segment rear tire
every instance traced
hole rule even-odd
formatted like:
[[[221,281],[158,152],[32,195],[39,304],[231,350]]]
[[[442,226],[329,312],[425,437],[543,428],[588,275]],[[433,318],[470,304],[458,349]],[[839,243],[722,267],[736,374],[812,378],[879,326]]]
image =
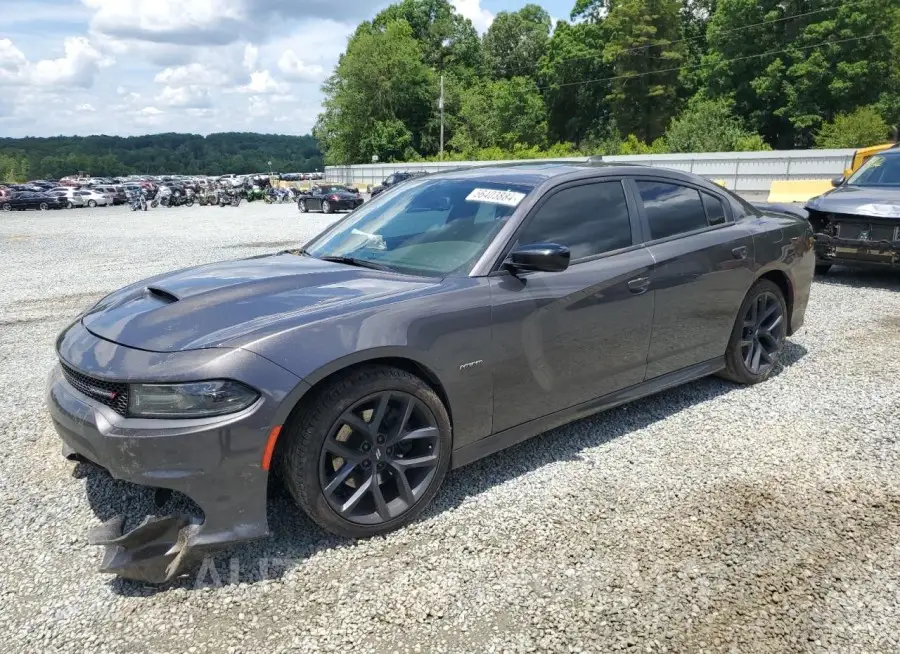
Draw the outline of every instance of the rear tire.
[[[816,264],[815,269],[815,275],[826,275],[832,267],[832,264],[828,263],[823,264]]]
[[[93,200],[89,200],[87,204],[88,207],[90,208],[94,208],[97,206],[97,202]]]
[[[306,204],[305,200],[301,199],[298,203],[298,207],[300,212],[303,213],[308,213],[308,208]]]
[[[788,317],[786,302],[781,289],[774,283],[766,279],[757,281],[751,288],[739,310],[725,356],[726,368],[719,375],[738,384],[756,384],[767,380],[777,367],[786,338]]]
[[[328,201],[323,201],[322,204],[322,212],[325,214],[329,214],[333,213],[333,209]]]
[[[10,203],[6,203],[2,204],[2,210],[8,212],[12,210]]]
[[[40,205],[40,209],[41,211],[45,211],[49,210],[49,206],[46,202],[42,202]]]
[[[343,537],[364,538],[389,532],[409,524],[426,508],[438,491],[449,468],[452,442],[449,416],[439,397],[423,380],[405,371],[389,367],[369,365],[354,370],[327,383],[310,397],[285,427],[284,444],[281,460],[283,478],[290,493],[310,518],[325,530]],[[359,418],[358,424],[372,432],[352,429],[341,419],[371,399],[371,416]],[[342,516],[333,506],[342,502],[351,503],[347,496],[362,498]],[[346,459],[334,454],[336,445],[358,459]],[[326,497],[326,488],[332,485],[349,464],[350,468]],[[374,518],[354,517],[353,512],[370,510]],[[378,407],[383,397],[386,410],[378,421]],[[374,492],[364,490],[367,483],[369,489],[375,488],[382,503],[380,510]],[[427,465],[407,467],[409,462],[427,460]],[[421,434],[418,438],[408,439],[397,435]],[[406,492],[404,501],[401,486]]]

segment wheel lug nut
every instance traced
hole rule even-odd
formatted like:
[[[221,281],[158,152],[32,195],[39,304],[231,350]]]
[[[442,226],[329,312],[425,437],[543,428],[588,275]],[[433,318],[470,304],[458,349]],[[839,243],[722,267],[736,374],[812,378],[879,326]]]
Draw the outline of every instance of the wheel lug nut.
[[[377,467],[379,470],[383,470],[385,468],[385,464],[383,463],[379,463],[378,462]]]
[[[378,436],[377,441],[380,444],[384,443],[385,439],[384,436]]]
[[[386,450],[386,452],[388,455],[392,455],[393,451],[393,449],[392,447],[388,447]]]
[[[362,464],[364,468],[365,467],[370,467],[371,463],[369,460],[364,460]]]
[[[364,443],[362,446],[362,450],[368,452],[371,448],[370,444],[368,443]]]

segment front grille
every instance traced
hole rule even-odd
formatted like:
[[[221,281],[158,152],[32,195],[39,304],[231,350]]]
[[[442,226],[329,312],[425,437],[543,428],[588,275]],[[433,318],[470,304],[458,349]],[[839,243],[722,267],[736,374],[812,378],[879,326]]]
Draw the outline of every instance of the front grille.
[[[842,222],[838,222],[838,236],[842,238],[855,240],[859,239],[861,234],[868,233],[867,241],[895,241],[896,229],[894,226],[874,223],[850,222]]]
[[[107,381],[91,377],[74,370],[60,360],[61,369],[66,380],[75,389],[93,399],[111,408],[122,416],[127,415],[128,399],[128,384]]]

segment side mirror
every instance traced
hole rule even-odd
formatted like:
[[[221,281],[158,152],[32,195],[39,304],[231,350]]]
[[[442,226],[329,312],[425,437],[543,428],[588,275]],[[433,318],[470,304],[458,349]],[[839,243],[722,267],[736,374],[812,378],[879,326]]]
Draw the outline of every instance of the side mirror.
[[[838,178],[834,178],[830,181],[833,187],[837,187],[841,186],[844,182],[844,177],[840,177]]]
[[[558,272],[564,271],[569,267],[571,256],[570,251],[567,247],[553,243],[538,243],[519,247],[511,253],[506,264],[516,270],[525,271]]]

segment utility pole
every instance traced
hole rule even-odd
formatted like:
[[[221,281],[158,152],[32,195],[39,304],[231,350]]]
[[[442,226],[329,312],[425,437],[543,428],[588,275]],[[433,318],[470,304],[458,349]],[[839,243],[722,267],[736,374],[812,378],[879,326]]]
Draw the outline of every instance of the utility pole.
[[[439,102],[440,112],[440,161],[443,161],[444,149],[444,77],[441,73],[440,82],[440,98]]]

